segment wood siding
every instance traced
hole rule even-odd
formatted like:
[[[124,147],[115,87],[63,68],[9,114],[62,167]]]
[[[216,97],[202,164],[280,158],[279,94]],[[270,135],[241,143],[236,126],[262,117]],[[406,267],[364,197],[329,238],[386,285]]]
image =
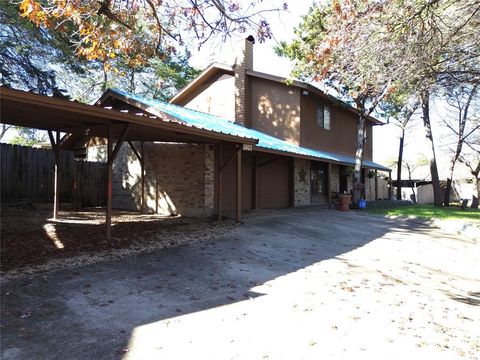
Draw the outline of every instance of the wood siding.
[[[231,211],[235,209],[236,199],[236,187],[235,189],[236,181],[236,163],[234,158],[225,168],[222,173],[222,209],[226,211]],[[244,152],[242,154],[242,210],[248,210],[253,208],[253,157],[251,152]],[[221,163],[224,164],[231,156],[235,152],[234,146],[223,144],[222,151],[222,158]]]
[[[42,202],[53,202],[54,172],[54,155],[52,149],[42,149],[6,144],[0,144],[1,168],[1,202],[24,200]],[[60,201],[74,201],[80,206],[101,206],[105,204],[105,193],[106,164],[97,162],[77,161],[73,159],[73,152],[61,151],[59,170],[60,176]]]
[[[290,158],[284,157],[262,155],[258,157],[259,165],[259,208],[280,208],[289,207],[291,203],[293,191],[292,189],[293,185],[292,183],[293,171]],[[262,163],[267,163],[266,165],[262,166]],[[273,159],[277,159],[275,161],[271,162]]]
[[[292,87],[276,82],[258,78],[251,77],[250,85],[251,101],[251,111],[250,111],[252,127],[258,130],[294,144],[300,145],[300,91],[297,87]]]
[[[355,156],[356,146],[357,116],[345,110],[321,100],[320,98],[311,93],[308,95],[301,95],[301,129],[300,131],[301,145],[306,147],[348,155]],[[326,105],[330,107],[330,130],[321,128],[317,125],[316,110],[318,105]],[[367,140],[364,151],[364,159],[372,160],[372,127],[367,127]]]
[[[234,95],[235,91],[234,82],[234,78],[232,75],[224,74],[216,74],[204,84],[200,86],[182,102],[177,104],[187,108],[204,112],[224,118],[233,122],[235,118],[235,106]]]

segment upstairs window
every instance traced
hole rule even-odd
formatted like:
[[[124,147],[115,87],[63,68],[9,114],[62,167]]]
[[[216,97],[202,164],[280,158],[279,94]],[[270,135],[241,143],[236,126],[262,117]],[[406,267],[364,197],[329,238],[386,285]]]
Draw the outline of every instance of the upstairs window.
[[[328,106],[320,105],[317,106],[317,111],[316,115],[317,119],[317,125],[322,128],[329,130],[330,128],[330,110]]]

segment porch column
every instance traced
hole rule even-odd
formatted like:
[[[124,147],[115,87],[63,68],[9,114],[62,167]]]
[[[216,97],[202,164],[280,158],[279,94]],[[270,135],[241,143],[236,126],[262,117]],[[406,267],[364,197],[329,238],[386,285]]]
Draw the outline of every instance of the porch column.
[[[241,214],[242,206],[241,202],[242,192],[242,182],[241,184],[242,176],[242,172],[241,174],[242,166],[242,148],[240,147],[236,155],[236,211],[235,218],[236,222],[240,222],[241,218]]]
[[[375,169],[375,201],[378,201],[378,178],[377,169]]]
[[[128,132],[129,125],[127,122],[124,126],[116,144],[114,149],[113,146],[113,140],[112,127],[109,123],[107,133],[108,133],[107,144],[107,197],[106,220],[106,237],[108,240],[111,239],[111,227],[112,205],[112,171],[113,163],[115,159]]]
[[[145,162],[144,147],[144,143],[145,142],[141,141],[140,152],[141,150],[141,213],[144,214],[145,212]]]
[[[112,204],[112,167],[113,163],[112,154],[113,145],[112,126],[108,125],[107,150],[107,197],[106,220],[106,237],[108,240],[111,239],[111,226]]]
[[[222,144],[220,143],[216,145],[215,152],[215,170],[216,168],[215,187],[216,194],[215,198],[217,211],[217,217],[218,221],[222,221],[222,174],[221,170],[222,158]]]
[[[327,201],[329,205],[330,208],[332,204],[332,195],[331,197],[332,189],[332,185],[331,181],[332,175],[332,167],[330,162],[328,162],[327,169]]]
[[[58,219],[59,207],[60,183],[59,173],[60,153],[60,149],[59,145],[60,141],[60,132],[56,130],[56,139],[54,139],[52,131],[48,129],[48,133],[51,145],[54,152],[54,194],[53,215],[53,219]]]
[[[259,184],[258,181],[258,172],[259,172],[257,164],[258,163],[257,156],[258,155],[253,155],[252,168],[252,196],[253,206],[254,210],[259,208],[258,189]]]

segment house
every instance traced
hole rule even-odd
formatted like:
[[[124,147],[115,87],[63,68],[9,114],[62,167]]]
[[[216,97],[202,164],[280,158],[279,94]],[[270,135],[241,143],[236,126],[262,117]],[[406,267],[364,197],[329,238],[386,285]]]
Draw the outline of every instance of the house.
[[[353,186],[352,168],[355,162],[357,114],[356,109],[326,94],[316,87],[297,81],[287,84],[283,78],[253,70],[253,42],[245,40],[243,54],[235,65],[211,64],[167,103],[145,98],[119,90],[108,90],[96,104],[100,106],[178,121],[188,126],[201,127],[232,135],[254,139],[258,142],[252,146],[227,143],[171,143],[168,138],[161,142],[145,143],[145,204],[150,212],[199,216],[231,211],[240,205],[242,210],[261,208],[276,208],[314,204],[328,204],[332,202],[332,194],[349,192]],[[141,166],[133,149],[124,144],[114,165],[114,180],[113,203],[116,208],[138,209],[141,203],[140,192]],[[377,176],[377,171],[389,172],[389,169],[372,161],[372,127],[382,123],[369,116],[367,121],[362,180],[368,200],[390,197],[386,182]],[[95,149],[101,149],[102,144],[90,143],[87,157],[91,160],[97,156]],[[240,194],[230,190],[240,185]]]

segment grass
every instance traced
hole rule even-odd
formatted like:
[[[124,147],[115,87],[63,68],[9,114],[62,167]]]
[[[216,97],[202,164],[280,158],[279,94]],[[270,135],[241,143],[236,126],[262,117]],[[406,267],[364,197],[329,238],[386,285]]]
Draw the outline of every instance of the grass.
[[[413,205],[415,204],[408,205],[396,206],[392,203],[391,207],[378,207],[366,208],[367,212],[377,214],[392,216],[412,216],[425,219],[442,219],[453,220],[458,219],[477,222],[480,222],[480,210],[467,208],[463,210],[458,206],[442,207],[435,207],[432,205]]]

